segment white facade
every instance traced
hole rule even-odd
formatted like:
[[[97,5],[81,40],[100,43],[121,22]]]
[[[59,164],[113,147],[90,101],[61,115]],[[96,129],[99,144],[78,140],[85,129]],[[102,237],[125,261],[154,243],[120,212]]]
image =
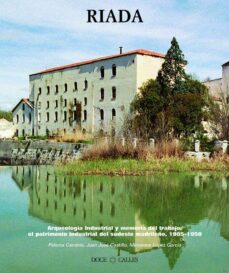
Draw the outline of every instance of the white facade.
[[[12,111],[13,113],[13,122],[14,126],[16,129],[16,136],[22,137],[26,136],[30,136],[34,135],[33,112],[33,103],[28,99],[22,99],[14,108]]]
[[[26,134],[45,135],[56,135],[81,130],[92,134],[101,132],[110,134],[112,131],[119,135],[124,120],[129,111],[130,105],[142,83],[151,78],[155,79],[164,59],[162,54],[144,50],[133,51],[78,63],[46,70],[30,75],[30,93],[29,100],[34,104],[32,129],[26,130]],[[17,125],[19,129],[19,136],[23,125],[20,121]],[[15,109],[14,118],[18,114]]]
[[[218,98],[219,100],[222,96],[222,94],[225,98],[229,98],[229,62],[228,62],[222,65],[222,78],[215,79],[213,80],[209,80],[203,83],[208,87],[210,95],[217,100]]]

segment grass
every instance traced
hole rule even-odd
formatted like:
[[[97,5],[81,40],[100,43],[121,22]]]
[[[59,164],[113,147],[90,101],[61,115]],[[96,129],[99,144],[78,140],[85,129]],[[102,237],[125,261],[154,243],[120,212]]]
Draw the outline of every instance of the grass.
[[[155,147],[151,147],[146,143],[138,143],[137,147],[134,147],[131,141],[127,142],[124,147],[121,142],[106,142],[102,141],[90,146],[82,151],[81,160],[64,164],[57,164],[57,170],[63,174],[74,175],[148,175],[157,173],[178,172],[206,171],[225,172],[229,172],[229,156],[221,153],[215,153],[210,160],[203,160],[200,162],[195,159],[189,159],[185,157],[181,147],[176,140],[160,142]]]
[[[186,159],[174,157],[166,157],[164,158],[157,158],[148,160],[130,159],[112,159],[89,161],[83,161],[81,160],[63,165],[57,165],[56,167],[58,172],[69,175],[147,175],[154,174],[158,172],[179,172],[206,171],[216,171],[225,172],[229,171],[229,160],[218,160],[204,161],[198,162],[193,159]]]

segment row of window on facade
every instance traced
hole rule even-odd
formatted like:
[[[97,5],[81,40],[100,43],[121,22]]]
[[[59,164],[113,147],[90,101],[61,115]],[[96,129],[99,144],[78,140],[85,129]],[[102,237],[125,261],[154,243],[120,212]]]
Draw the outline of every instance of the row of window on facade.
[[[102,80],[105,76],[105,69],[103,65],[100,69],[100,76]],[[115,77],[117,73],[117,69],[115,64],[113,64],[112,67],[112,77]]]
[[[101,79],[103,79],[105,75],[105,70],[103,66],[100,69],[100,73]],[[116,65],[113,65],[112,68],[112,75],[113,77],[116,76]],[[87,90],[88,88],[88,82],[85,78],[84,85],[84,90]],[[78,89],[78,82],[74,82],[74,87],[73,91],[77,91]],[[55,85],[55,94],[58,94],[59,92],[59,86],[57,85]],[[68,86],[66,82],[64,85],[64,92],[67,92],[68,90]],[[50,86],[47,86],[47,95],[51,94],[50,93]],[[41,87],[40,89],[39,87],[39,93],[41,96],[42,91]]]
[[[85,78],[84,85],[84,90],[87,90],[88,86],[88,82]],[[74,82],[74,87],[73,91],[77,91],[78,89],[78,83],[76,82]],[[55,85],[55,94],[58,94],[59,92],[59,86],[57,85]],[[68,90],[68,86],[66,82],[64,85],[64,92],[67,92]],[[49,95],[50,93],[50,86],[47,86],[47,93],[45,94]],[[42,88],[39,88],[39,95],[43,94],[42,93]]]
[[[100,109],[100,119],[102,122],[105,118],[104,111],[103,109]],[[116,116],[116,110],[113,108],[111,112],[111,116],[112,120],[115,120]],[[84,110],[83,113],[83,121],[87,121],[87,110]],[[64,111],[63,114],[63,121],[66,122],[67,120],[67,111]],[[54,122],[58,122],[58,112],[55,112],[54,115]],[[76,121],[77,119],[77,111],[73,111],[73,120]],[[50,120],[50,114],[48,111],[46,114],[46,122],[49,122]],[[39,113],[38,116],[38,121],[41,121],[41,113]]]
[[[100,101],[103,101],[105,97],[105,93],[104,88],[101,88],[100,91]],[[112,87],[112,89],[111,100],[115,100],[116,98],[116,87]]]
[[[32,120],[32,116],[30,112],[28,115],[28,121],[30,124]],[[26,119],[25,114],[23,114],[22,117],[22,123],[25,123]],[[16,116],[16,123],[19,123],[20,119],[18,113]]]
[[[103,101],[105,96],[105,93],[104,88],[101,88],[100,93],[100,101]],[[112,87],[112,95],[111,99],[114,100],[116,99],[116,87]],[[63,107],[67,107],[67,99],[64,99],[63,103]],[[49,109],[50,104],[48,100],[46,103],[46,109]],[[84,106],[88,105],[87,104],[87,99],[88,98],[84,97]],[[58,100],[55,100],[55,108],[58,108]],[[77,100],[75,97],[74,102],[74,106],[78,105],[77,104]],[[41,103],[39,102],[39,109],[41,105],[40,105]]]

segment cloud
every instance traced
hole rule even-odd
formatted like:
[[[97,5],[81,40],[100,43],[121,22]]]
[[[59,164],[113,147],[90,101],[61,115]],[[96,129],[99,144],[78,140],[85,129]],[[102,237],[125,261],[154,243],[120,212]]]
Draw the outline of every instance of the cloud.
[[[0,100],[0,108],[12,107],[16,100],[19,100],[21,96],[28,96],[28,75],[32,73],[48,67],[56,66],[114,53],[118,52],[118,48],[121,44],[125,50],[144,48],[165,53],[170,45],[171,37],[176,36],[189,62],[187,70],[191,73],[195,73],[202,79],[208,76],[217,77],[222,73],[220,65],[229,59],[229,40],[228,29],[229,25],[227,12],[229,8],[229,2],[220,2],[215,0],[183,1],[174,0],[170,1],[164,0],[159,1],[151,0],[101,1],[103,0],[89,1],[40,0],[32,2],[27,0],[12,0],[10,1],[2,1],[0,12],[0,57],[1,61],[0,74],[0,95],[5,98]],[[108,9],[127,9],[132,11],[139,9],[144,19],[144,24],[86,24],[86,9]]]

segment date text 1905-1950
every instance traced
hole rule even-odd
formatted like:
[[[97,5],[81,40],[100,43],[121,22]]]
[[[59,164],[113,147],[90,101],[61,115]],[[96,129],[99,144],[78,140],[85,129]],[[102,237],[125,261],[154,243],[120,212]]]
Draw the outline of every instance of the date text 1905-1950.
[[[89,9],[88,11],[87,9],[87,23],[125,23],[129,22],[134,23],[143,23],[143,21],[139,10],[137,9],[135,12],[131,13],[131,12],[127,10],[121,9],[115,12],[112,9],[108,11],[102,9],[98,10]]]

